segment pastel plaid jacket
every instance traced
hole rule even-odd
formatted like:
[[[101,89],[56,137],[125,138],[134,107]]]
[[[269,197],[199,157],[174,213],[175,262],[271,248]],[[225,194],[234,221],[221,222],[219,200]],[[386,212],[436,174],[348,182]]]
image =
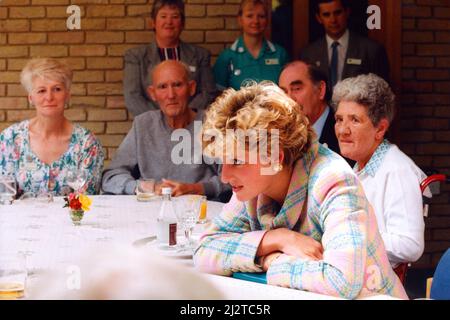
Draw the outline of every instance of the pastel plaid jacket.
[[[262,194],[248,202],[241,202],[234,196],[202,236],[194,257],[195,266],[205,272],[223,275],[230,275],[234,272],[262,272],[261,268],[255,264],[257,249],[266,231],[277,228],[288,228],[309,236],[322,243],[324,249],[323,260],[315,261],[282,254],[271,265],[267,273],[268,284],[293,288],[328,295],[351,299],[383,294],[406,299],[408,298],[400,281],[390,266],[381,236],[378,231],[376,219],[372,209],[365,196],[359,180],[344,160],[336,154],[315,142],[306,154],[294,164],[294,169],[287,195],[281,209],[273,200]]]

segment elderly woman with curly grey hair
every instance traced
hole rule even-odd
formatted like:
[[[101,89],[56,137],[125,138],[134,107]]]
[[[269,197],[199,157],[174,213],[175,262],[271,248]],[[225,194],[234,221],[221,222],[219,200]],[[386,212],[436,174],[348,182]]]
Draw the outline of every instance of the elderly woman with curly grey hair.
[[[426,176],[415,164],[412,160],[397,147],[384,138],[394,117],[395,111],[395,97],[386,81],[373,74],[369,74],[347,79],[338,83],[334,90],[333,100],[336,122],[335,129],[342,155],[357,162],[353,169],[362,182],[364,190],[375,211],[379,229],[385,245],[391,265],[395,268],[401,263],[417,261],[421,256],[424,249],[424,228],[422,194],[420,188],[420,183]]]
[[[99,192],[104,155],[100,142],[90,131],[68,120],[64,115],[65,107],[69,101],[73,73],[67,65],[53,58],[38,58],[28,61],[21,73],[21,82],[28,93],[28,102],[36,109],[36,115],[32,118],[12,125],[0,133],[0,174],[13,177],[16,181],[18,186],[18,193],[27,192],[37,195],[44,193],[51,193],[55,195],[62,195],[70,191],[67,181],[69,172],[86,172],[87,179],[78,191],[93,194]]]
[[[299,105],[274,84],[262,83],[237,90],[229,89],[211,105],[207,112],[203,129],[204,153],[224,159],[221,176],[223,182],[231,185],[234,193],[232,198],[202,236],[194,257],[195,266],[207,272],[224,275],[230,275],[235,272],[267,272],[267,280],[269,284],[351,299],[384,294],[406,299],[404,288],[390,266],[377,226],[376,218],[365,196],[359,181],[344,159],[318,143],[317,138]],[[248,138],[243,137],[243,133],[248,133]]]

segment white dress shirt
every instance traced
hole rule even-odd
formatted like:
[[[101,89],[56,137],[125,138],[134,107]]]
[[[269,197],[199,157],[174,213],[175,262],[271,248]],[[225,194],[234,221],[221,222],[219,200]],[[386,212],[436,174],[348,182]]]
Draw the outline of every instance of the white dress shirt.
[[[330,111],[330,107],[328,106],[327,106],[320,116],[312,126],[316,133],[318,137],[321,137],[324,126],[327,118]]]
[[[422,194],[420,188],[420,183],[426,176],[407,155],[400,151],[398,147],[384,140],[378,147],[365,167],[360,172],[356,164],[354,169],[361,181],[367,197],[374,209],[376,216],[380,233],[384,242],[390,263],[394,268],[400,263],[417,261],[422,255],[424,248],[424,226]]]
[[[327,35],[326,36],[327,45],[328,51],[328,57],[329,65],[331,64],[332,54],[333,48],[332,50],[332,45],[335,41],[339,42],[339,46],[337,47],[338,55],[338,65],[337,74],[338,78],[337,79],[338,81],[342,80],[342,76],[345,63],[346,56],[349,42],[349,30],[347,29],[340,39],[336,40],[333,39]]]

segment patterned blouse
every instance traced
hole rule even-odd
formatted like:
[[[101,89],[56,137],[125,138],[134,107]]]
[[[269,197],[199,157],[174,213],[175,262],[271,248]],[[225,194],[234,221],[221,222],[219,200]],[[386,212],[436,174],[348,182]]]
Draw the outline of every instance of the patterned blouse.
[[[100,185],[104,158],[104,153],[100,143],[90,131],[74,123],[73,130],[68,149],[60,158],[49,165],[43,162],[35,155],[30,146],[29,135],[29,119],[8,127],[0,135],[0,175],[14,176],[18,185],[19,192],[32,192],[36,194],[48,192],[52,192],[55,196],[63,195],[68,186],[66,182],[66,176],[69,169],[87,170],[88,175],[88,179],[80,191],[90,194],[94,194],[98,193]]]
[[[196,267],[206,272],[229,276],[234,272],[262,272],[261,267],[256,264],[256,252],[265,233],[269,230],[280,228],[289,228],[321,242],[324,249],[323,260],[318,261],[281,254],[270,266],[267,272],[268,284],[281,286],[350,299],[367,297],[372,295],[383,294],[401,298],[407,298],[405,290],[389,263],[381,236],[378,231],[376,219],[357,178],[343,159],[317,143],[313,143],[309,151],[296,162],[286,198],[281,208],[270,198],[262,194],[247,202],[241,202],[234,196],[202,236],[194,257]]]

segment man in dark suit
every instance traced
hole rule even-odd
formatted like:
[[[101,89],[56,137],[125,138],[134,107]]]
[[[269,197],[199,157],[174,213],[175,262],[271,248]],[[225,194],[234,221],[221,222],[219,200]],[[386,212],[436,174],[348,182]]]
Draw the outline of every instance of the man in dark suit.
[[[389,82],[389,64],[386,52],[383,46],[374,41],[348,30],[348,18],[351,12],[346,0],[315,0],[316,18],[320,24],[324,27],[326,35],[301,51],[300,58],[315,65],[328,74],[331,88],[339,81],[346,78],[369,73],[375,73]]]
[[[327,85],[327,75],[315,66],[301,61],[294,61],[285,66],[279,78],[279,86],[295,101],[301,106],[305,114],[309,119],[312,126],[315,130],[319,138],[319,142],[327,145],[329,149],[339,153],[339,147],[334,128],[335,122],[333,110],[328,106],[328,102],[331,98],[331,92]]]

